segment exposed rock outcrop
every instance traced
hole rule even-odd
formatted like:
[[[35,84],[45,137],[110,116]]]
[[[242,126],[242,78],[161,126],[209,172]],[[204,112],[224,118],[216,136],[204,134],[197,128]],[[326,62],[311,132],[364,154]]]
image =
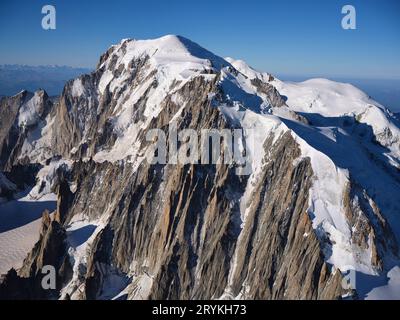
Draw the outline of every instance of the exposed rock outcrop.
[[[385,257],[397,258],[398,250],[396,235],[374,194],[351,176],[352,167],[345,167],[350,174],[340,176],[347,186],[319,194],[312,189],[324,178],[315,161],[322,161],[329,179],[346,166],[325,148],[336,136],[317,128],[322,147],[315,147],[307,139],[312,123],[299,112],[293,111],[276,87],[276,79],[267,74],[235,69],[234,65],[181,37],[168,36],[151,42],[126,40],[108,50],[101,58],[95,72],[67,82],[60,100],[53,104],[43,92],[36,93],[35,121],[23,122],[20,112],[33,97],[25,93],[1,101],[1,112],[6,114],[0,130],[1,167],[15,185],[47,183],[45,187],[35,189],[36,195],[42,195],[42,189],[57,193],[57,208],[53,215],[43,213],[40,238],[18,271],[10,270],[0,284],[0,297],[19,299],[214,299],[222,298],[261,299],[339,299],[346,294],[357,298],[356,293],[342,288],[342,271],[330,260],[334,244],[326,220],[334,225],[338,216],[344,231],[350,230],[346,244],[357,252],[371,252],[367,265],[376,273],[385,272]],[[233,161],[229,163],[151,163],[157,156],[152,147],[154,141],[146,138],[152,129],[159,129],[165,136],[167,159],[175,145],[186,144],[172,135],[171,126],[179,130],[190,129],[199,136],[206,128],[218,131],[237,129],[244,134],[234,147],[248,157],[249,174],[241,175],[237,171],[243,164]],[[55,266],[57,287],[53,290],[42,290],[42,270],[45,265]],[[391,181],[397,182],[396,172],[380,153],[373,160],[386,169]],[[32,177],[21,182],[19,178],[24,169]],[[251,130],[256,130],[255,145],[250,147]],[[357,139],[361,139],[354,119],[353,128]],[[221,148],[219,155],[222,160],[229,150]],[[317,201],[324,204],[322,214],[315,205]]]

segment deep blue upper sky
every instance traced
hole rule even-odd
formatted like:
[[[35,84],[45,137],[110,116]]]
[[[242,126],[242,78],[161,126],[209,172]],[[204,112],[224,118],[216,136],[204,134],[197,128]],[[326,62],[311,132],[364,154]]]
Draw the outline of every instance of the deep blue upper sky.
[[[256,68],[277,74],[364,78],[400,79],[400,0],[330,0],[230,1],[143,1],[125,1],[121,0],[105,1],[1,0],[0,5],[0,64],[55,64],[86,67],[94,67],[100,55],[111,45],[126,37],[141,39],[158,37],[167,34],[177,34],[187,37],[219,55],[243,59]],[[44,31],[41,27],[41,7],[46,4],[54,4],[57,11],[57,30]],[[357,30],[343,30],[341,26],[341,7],[346,4],[353,4],[357,11]]]

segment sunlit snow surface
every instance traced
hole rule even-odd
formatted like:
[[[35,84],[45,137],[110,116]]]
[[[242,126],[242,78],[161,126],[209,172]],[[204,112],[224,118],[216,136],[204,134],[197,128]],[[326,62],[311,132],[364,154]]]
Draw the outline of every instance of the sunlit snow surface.
[[[14,200],[0,204],[0,274],[4,274],[11,268],[17,268],[21,267],[23,260],[39,238],[39,233],[40,229],[42,212],[46,209],[51,212],[55,209],[56,203],[56,198],[54,194],[49,194],[37,200],[33,199],[28,195],[17,200]]]
[[[54,183],[57,169],[61,166],[69,166],[72,162],[63,160],[51,161],[51,162],[40,169],[36,176],[37,183],[34,187],[23,194],[17,194],[14,200],[8,201],[1,199],[0,206],[0,274],[5,273],[11,268],[17,268],[21,267],[22,262],[39,238],[41,219],[43,211],[47,209],[50,213],[56,209],[56,203],[57,197],[52,191],[52,187]],[[4,180],[4,176],[0,175],[0,179]]]
[[[400,299],[399,274],[399,260],[390,256],[383,257],[386,268],[384,272],[377,271],[371,264],[371,248],[363,249],[351,242],[351,228],[344,214],[343,197],[346,187],[351,177],[374,197],[375,201],[390,225],[395,236],[400,242],[400,177],[398,172],[400,156],[400,135],[399,124],[390,112],[363,92],[349,84],[339,83],[325,79],[313,79],[299,83],[285,82],[275,79],[269,82],[276,88],[286,101],[287,107],[273,108],[265,112],[261,102],[257,111],[253,98],[247,100],[245,95],[237,95],[238,87],[251,95],[256,91],[248,80],[253,78],[266,79],[266,73],[259,73],[240,60],[236,61],[231,58],[226,59],[247,78],[226,76],[222,83],[227,92],[247,109],[243,112],[238,112],[231,107],[220,106],[221,111],[229,118],[239,120],[244,128],[255,128],[264,132],[266,137],[272,133],[276,135],[289,130],[301,149],[302,157],[310,157],[314,175],[313,184],[310,194],[308,211],[317,234],[328,236],[333,246],[323,247],[327,262],[342,271],[355,270],[356,286],[359,298],[376,299],[385,298]],[[264,139],[257,134],[255,146],[251,151],[253,160],[253,173],[248,184],[251,188],[253,178],[257,179],[257,174],[263,154],[259,154]],[[310,124],[304,124],[293,117],[288,110],[294,111],[308,120]],[[375,136],[380,145],[371,142],[370,136]],[[224,81],[234,81],[236,86],[225,85]],[[251,122],[244,121],[250,114],[254,114]],[[242,205],[248,200],[246,193],[241,201]],[[257,123],[264,123],[264,129],[259,128]],[[242,211],[242,219],[247,216]],[[229,297],[229,286],[226,291]],[[235,267],[233,264],[230,274]]]
[[[370,291],[366,296],[366,300],[396,300],[400,299],[400,267],[396,266],[390,270],[387,274],[388,279],[384,279],[383,283],[387,283],[381,286],[378,286]]]
[[[224,96],[223,102],[210,94],[209,99],[223,114],[227,120],[243,127],[251,159],[251,172],[245,194],[240,201],[242,225],[247,221],[247,203],[263,165],[262,159],[269,154],[262,147],[266,138],[273,134],[276,141],[284,132],[289,132],[301,148],[301,158],[310,156],[313,173],[313,185],[310,192],[308,212],[317,235],[326,234],[332,243],[331,247],[323,247],[326,261],[332,266],[342,271],[355,270],[358,293],[361,299],[400,298],[399,257],[383,257],[385,268],[383,272],[378,272],[371,264],[371,250],[358,247],[351,242],[351,228],[344,214],[343,196],[350,177],[371,195],[400,243],[400,177],[396,168],[400,168],[400,123],[389,111],[354,86],[323,79],[314,79],[297,83],[272,79],[269,74],[257,72],[243,61],[230,58],[223,59],[202,48],[189,40],[176,36],[167,36],[153,40],[124,40],[111,48],[113,52],[98,66],[106,71],[101,75],[95,94],[101,97],[107,90],[118,98],[112,116],[113,130],[117,137],[115,144],[108,149],[99,149],[92,159],[97,162],[126,160],[134,163],[133,171],[144,158],[138,157],[140,146],[138,135],[162,109],[162,103],[168,95],[181,107],[173,118],[177,119],[185,106],[185,101],[177,92],[186,83],[196,77],[202,77],[207,81],[214,81],[216,76]],[[74,277],[61,293],[66,294],[80,284],[77,278],[86,264],[87,251],[95,237],[106,225],[109,216],[106,212],[100,220],[89,221],[84,217],[75,217],[67,227],[70,259],[74,269]],[[16,263],[38,237],[37,217],[26,223],[12,223],[5,219],[0,221],[0,248],[1,268]],[[24,141],[22,157],[28,155],[32,162],[42,162],[48,155],[52,118],[39,122],[37,129]],[[275,108],[270,106],[266,95],[258,90],[251,80],[256,78],[273,85],[285,100],[286,106]],[[122,298],[127,295],[125,276],[111,273],[103,298]],[[92,107],[93,99],[81,78],[72,81],[71,96]],[[130,275],[140,288],[133,296],[138,299],[145,298],[153,280],[150,275]],[[38,121],[35,108],[29,108],[38,97],[32,96],[20,113],[19,124],[29,124]],[[47,189],[51,184],[55,169],[60,165],[70,165],[71,161],[62,160],[44,167],[38,175],[40,181],[46,180]],[[149,56],[147,63],[142,69],[141,82],[134,85],[130,83],[131,63]],[[148,91],[142,120],[134,123],[133,116],[137,101]],[[0,217],[12,207],[18,208],[26,203],[20,200],[0,205]],[[236,259],[234,255],[225,296],[230,297],[229,283],[234,272]],[[10,252],[14,239],[21,241],[21,251]],[[309,124],[302,123],[294,115],[293,111],[308,120]],[[125,70],[117,76],[111,71],[118,68]],[[375,136],[379,144],[371,142],[370,136]],[[38,187],[31,192],[37,200]],[[84,128],[83,143],[85,136],[88,128]]]

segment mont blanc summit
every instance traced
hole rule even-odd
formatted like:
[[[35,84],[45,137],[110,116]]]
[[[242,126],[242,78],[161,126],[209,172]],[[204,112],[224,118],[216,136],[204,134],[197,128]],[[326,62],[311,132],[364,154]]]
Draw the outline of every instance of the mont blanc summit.
[[[400,221],[400,121],[389,110],[352,85],[323,79],[312,79],[302,82],[285,82],[268,73],[258,72],[243,61],[220,57],[181,36],[168,35],[157,39],[147,40],[126,39],[108,49],[101,57],[94,71],[67,82],[61,95],[54,100],[43,89],[32,93],[26,91],[0,99],[0,271],[4,275],[0,281],[0,297],[19,299],[361,299],[400,298],[400,261],[399,257]],[[148,161],[154,154],[147,133],[155,129],[162,130],[168,140],[183,146],[178,133],[188,128],[199,134],[204,130],[225,131],[240,130],[243,136],[236,143],[248,159],[248,172],[237,175],[238,163],[152,163]],[[46,290],[41,287],[42,267],[52,265],[56,272],[56,289]],[[171,124],[177,127],[178,138],[169,137]],[[19,239],[12,248],[7,245],[12,238]],[[350,273],[352,286],[344,286]],[[220,148],[219,152],[226,155],[226,149]]]

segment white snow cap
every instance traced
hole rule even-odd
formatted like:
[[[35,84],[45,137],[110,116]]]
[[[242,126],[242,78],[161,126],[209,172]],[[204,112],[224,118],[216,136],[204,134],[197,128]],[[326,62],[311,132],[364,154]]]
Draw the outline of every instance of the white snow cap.
[[[167,35],[160,38],[148,40],[143,40],[125,39],[115,46],[115,51],[118,55],[122,59],[118,61],[127,65],[132,59],[142,57],[145,55],[149,56],[154,64],[158,66],[173,65],[179,64],[188,69],[203,70],[212,67],[218,70],[230,64],[225,60],[188,39],[178,35]],[[119,50],[126,44],[126,53],[122,54]]]

